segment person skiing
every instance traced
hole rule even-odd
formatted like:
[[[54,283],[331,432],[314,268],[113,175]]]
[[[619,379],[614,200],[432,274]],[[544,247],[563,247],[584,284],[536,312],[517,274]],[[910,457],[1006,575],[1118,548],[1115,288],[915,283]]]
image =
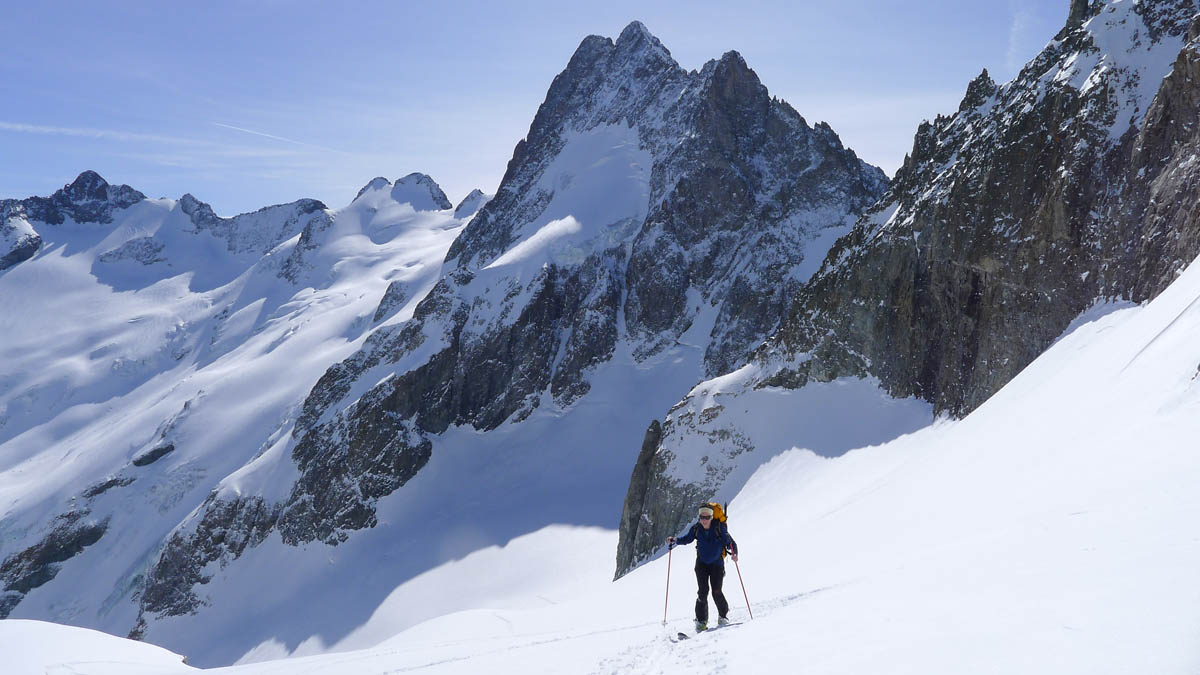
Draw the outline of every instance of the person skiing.
[[[694,539],[697,545],[697,559],[695,569],[698,585],[698,596],[695,608],[695,626],[697,633],[706,630],[708,617],[708,596],[710,586],[718,612],[718,626],[728,625],[728,603],[722,591],[723,578],[725,573],[723,552],[728,549],[734,562],[738,561],[737,546],[724,523],[714,520],[714,510],[706,504],[698,509],[698,519],[682,537],[670,536],[667,540],[670,546],[690,544]]]

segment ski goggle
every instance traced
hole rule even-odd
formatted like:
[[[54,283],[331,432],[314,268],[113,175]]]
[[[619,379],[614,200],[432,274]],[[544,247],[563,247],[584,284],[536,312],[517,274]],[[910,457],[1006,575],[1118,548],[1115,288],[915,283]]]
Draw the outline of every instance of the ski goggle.
[[[701,520],[711,520],[713,516],[709,515],[702,515],[698,517]]]

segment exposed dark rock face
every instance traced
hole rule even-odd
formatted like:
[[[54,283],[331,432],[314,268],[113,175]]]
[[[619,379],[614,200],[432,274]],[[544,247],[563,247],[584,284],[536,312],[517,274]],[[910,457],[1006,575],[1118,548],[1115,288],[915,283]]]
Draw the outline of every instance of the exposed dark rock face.
[[[1103,4],[1102,0],[1071,0],[1066,28],[1067,30],[1078,28],[1088,19],[1098,13]]]
[[[872,373],[896,396],[914,395],[933,402],[937,410],[963,416],[993,394],[1043,351],[1079,313],[1100,298],[1146,299],[1156,293],[1198,250],[1146,251],[1145,218],[1153,186],[1171,153],[1164,147],[1146,148],[1185,129],[1148,110],[1164,110],[1168,99],[1187,105],[1186,77],[1180,72],[1164,81],[1154,101],[1135,92],[1143,78],[1160,78],[1165,74],[1140,67],[1138,54],[1175,53],[1186,63],[1189,47],[1179,51],[1195,4],[1194,0],[1089,7],[1097,17],[1085,27],[1069,27],[1015,79],[985,99],[990,84],[973,82],[958,114],[922,126],[906,161],[887,196],[832,251],[777,338],[788,354],[803,354],[808,371],[819,370],[823,377]],[[1154,227],[1165,231],[1158,241],[1189,242],[1187,215],[1188,198],[1178,189],[1185,176],[1174,176],[1174,206],[1160,208]],[[1115,67],[1081,70],[1074,59],[1099,56],[1096,35],[1125,37],[1131,56],[1111,55]],[[1156,157],[1156,166],[1142,166],[1148,154]]]
[[[297,447],[294,456],[302,472],[280,517],[279,530],[285,542],[296,545],[317,539],[333,546],[347,539],[346,531],[376,526],[374,502],[404,485],[423,467],[431,456],[431,441],[410,430],[410,425],[364,399],[348,414],[337,422],[336,436],[329,440],[319,432],[306,436],[306,441]],[[351,452],[351,447],[372,447],[372,454]],[[353,491],[354,498],[348,498],[347,490]]]
[[[62,515],[57,518],[58,524],[37,544],[9,556],[0,565],[0,578],[4,583],[4,592],[0,597],[0,619],[6,618],[26,594],[53,579],[59,572],[61,565],[101,539],[110,524],[108,518],[98,521],[86,518],[89,514],[87,510],[79,510]]]
[[[297,209],[295,216],[287,220],[287,225],[274,245],[284,240],[286,235],[291,233],[290,228],[300,222],[304,222],[298,242],[287,259],[281,265],[278,276],[293,283],[299,283],[305,274],[313,269],[313,265],[309,263],[309,259],[320,247],[323,239],[321,235],[333,225],[333,219],[320,202],[310,203],[307,200],[290,205]],[[316,209],[310,208],[319,205]]]
[[[937,411],[961,417],[982,403],[1041,353],[1085,308],[1104,299],[1146,300],[1162,290],[1200,251],[1198,141],[1197,4],[1195,0],[1131,3],[1076,1],[1071,3],[1068,26],[1011,82],[999,87],[984,73],[970,84],[957,113],[920,125],[911,152],[886,194],[829,253],[821,269],[797,295],[786,321],[754,357],[759,369],[746,386],[797,388],[842,377],[875,377],[891,395],[929,400]],[[687,486],[671,479],[672,448],[689,436],[703,435],[710,425],[668,417],[653,466],[662,466],[640,490],[631,485],[620,545],[619,574],[653,553],[693,506],[689,495],[664,494]],[[640,513],[674,513],[638,529]]]
[[[133,466],[142,467],[151,464],[168,454],[174,451],[175,447],[173,443],[168,443],[156,447],[147,452],[135,457],[132,461]]]
[[[1137,236],[1133,260],[1122,265],[1131,274],[1123,283],[1131,299],[1139,300],[1153,297],[1173,281],[1177,273],[1195,258],[1200,248],[1200,157],[1200,18],[1199,14],[1189,25],[1187,46],[1181,51],[1170,73],[1163,81],[1133,145],[1130,163],[1125,176],[1128,187],[1123,196],[1121,214]]]
[[[145,265],[150,265],[166,261],[163,244],[151,237],[139,237],[127,241],[119,247],[101,254],[97,259],[103,263],[111,263],[123,260],[132,260]]]
[[[163,615],[177,615],[195,612],[204,602],[194,587],[208,583],[211,577],[204,574],[204,567],[216,561],[223,567],[240,556],[246,547],[260,544],[272,530],[279,515],[279,507],[266,504],[260,497],[240,497],[228,500],[219,498],[214,492],[206,501],[202,509],[203,514],[195,528],[186,533],[177,532],[171,536],[148,575],[141,596],[141,614],[151,612]]]
[[[372,320],[376,324],[386,317],[390,315],[405,304],[408,300],[407,286],[404,282],[394,281],[389,284],[377,308]]]
[[[631,569],[643,551],[653,551],[660,547],[667,536],[679,531],[681,527],[675,505],[680,504],[694,505],[706,500],[708,496],[695,486],[678,484],[658,479],[667,469],[671,459],[669,454],[659,452],[662,441],[662,425],[655,420],[648,429],[632,475],[627,499],[623,507],[619,530],[622,534],[619,540],[617,552],[618,567],[614,578],[618,578]]]
[[[119,476],[115,476],[100,482],[86,489],[80,496],[85,499],[91,499],[100,495],[114,488],[119,487],[128,486],[134,482],[134,478]]]

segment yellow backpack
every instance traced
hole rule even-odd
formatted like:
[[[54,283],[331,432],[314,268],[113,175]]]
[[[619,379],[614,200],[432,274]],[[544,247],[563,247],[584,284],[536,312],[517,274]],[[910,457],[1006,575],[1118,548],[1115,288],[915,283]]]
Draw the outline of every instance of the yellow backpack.
[[[713,516],[715,521],[719,523],[725,534],[727,534],[727,520],[726,507],[716,502],[707,502],[704,505],[713,510]],[[728,552],[726,548],[722,548],[722,559],[725,558]]]

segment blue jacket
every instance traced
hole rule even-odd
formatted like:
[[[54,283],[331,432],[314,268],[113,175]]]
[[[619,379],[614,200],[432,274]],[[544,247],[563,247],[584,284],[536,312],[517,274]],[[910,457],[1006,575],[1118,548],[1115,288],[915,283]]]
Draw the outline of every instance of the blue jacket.
[[[727,546],[733,553],[737,553],[737,545],[728,532],[726,524],[714,520],[711,527],[706,529],[698,522],[694,523],[685,535],[676,538],[676,545],[685,545],[691,543],[694,539],[697,543],[697,560],[707,564],[719,564],[723,566],[722,552]]]

